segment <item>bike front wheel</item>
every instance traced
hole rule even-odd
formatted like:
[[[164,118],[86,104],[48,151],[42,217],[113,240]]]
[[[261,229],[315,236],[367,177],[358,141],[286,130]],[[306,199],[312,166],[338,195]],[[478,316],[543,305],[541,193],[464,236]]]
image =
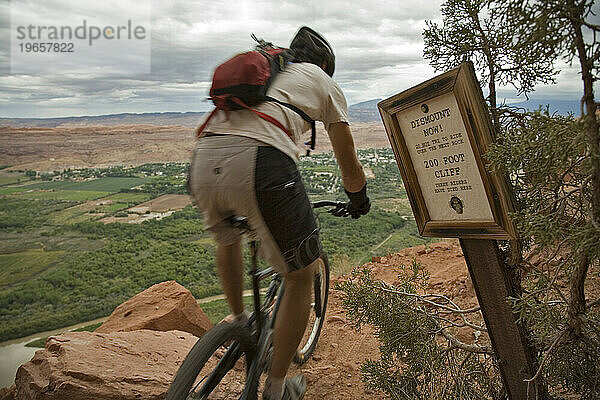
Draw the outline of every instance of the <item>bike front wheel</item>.
[[[166,400],[187,400],[196,399],[200,400],[217,399],[237,399],[243,393],[247,369],[251,365],[256,349],[256,345],[248,328],[245,323],[223,323],[216,326],[204,334],[196,343],[181,365],[167,392]]]
[[[308,323],[302,340],[294,357],[294,362],[301,365],[307,361],[312,355],[316,347],[322,328],[325,319],[325,315],[328,297],[330,273],[329,266],[329,262],[326,254],[321,254],[321,262],[319,262],[315,272],[313,295]]]

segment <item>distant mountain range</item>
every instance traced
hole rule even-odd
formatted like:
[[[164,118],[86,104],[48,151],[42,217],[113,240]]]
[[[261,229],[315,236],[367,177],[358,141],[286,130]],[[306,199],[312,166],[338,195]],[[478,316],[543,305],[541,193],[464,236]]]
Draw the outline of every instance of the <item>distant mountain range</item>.
[[[371,122],[382,121],[377,107],[377,103],[383,99],[380,98],[372,100],[366,101],[355,104],[348,107],[349,118],[351,122],[357,121],[362,122]]]
[[[536,110],[540,108],[544,109],[548,107],[550,113],[557,113],[563,115],[568,115],[570,112],[576,116],[580,115],[580,100],[564,100],[550,99],[546,99],[530,99],[522,102],[506,104],[509,105],[507,106],[524,108],[530,111]]]
[[[163,112],[161,113],[125,113],[94,116],[47,118],[0,118],[0,126],[25,127],[48,127],[71,126],[104,126],[133,125],[182,126],[192,128],[198,126],[198,122],[204,112]],[[530,110],[548,106],[551,113],[555,112],[564,115],[571,113],[579,116],[580,110],[580,104],[578,100],[533,99],[522,102],[509,104],[510,106],[524,108]],[[348,106],[350,122],[381,122],[377,104],[382,99],[373,99]]]
[[[542,108],[549,107],[550,113],[557,113],[563,115],[567,115],[571,113],[577,116],[581,113],[579,100],[559,100],[552,98],[547,98],[533,99],[520,102],[507,104],[509,106],[523,108],[527,110],[532,111]],[[377,103],[383,99],[375,99],[355,104],[349,107],[350,120],[366,122],[380,121],[380,116],[377,107]]]
[[[200,117],[205,113],[201,112],[163,112],[161,113],[126,113],[91,116],[71,117],[49,118],[0,118],[0,126],[27,127],[91,126],[144,125],[171,126],[197,127]]]

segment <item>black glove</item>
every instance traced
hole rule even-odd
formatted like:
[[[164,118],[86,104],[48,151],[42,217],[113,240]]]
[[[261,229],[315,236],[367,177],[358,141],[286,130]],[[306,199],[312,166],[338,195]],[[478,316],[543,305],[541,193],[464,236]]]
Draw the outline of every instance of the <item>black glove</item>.
[[[341,204],[336,207],[336,208],[328,210],[329,213],[337,217],[345,217],[350,216],[350,214],[348,210],[348,207],[349,203],[341,203]]]
[[[359,192],[354,193],[348,192],[345,188],[345,191],[350,201],[348,204],[347,209],[348,213],[352,216],[353,219],[356,219],[363,215],[367,214],[369,212],[371,205],[370,201],[366,193],[366,182],[364,186]]]

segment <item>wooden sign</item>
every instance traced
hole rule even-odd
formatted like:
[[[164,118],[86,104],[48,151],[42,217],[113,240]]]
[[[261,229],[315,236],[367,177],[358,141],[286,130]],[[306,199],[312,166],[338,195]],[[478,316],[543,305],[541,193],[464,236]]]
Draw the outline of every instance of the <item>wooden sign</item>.
[[[512,208],[507,184],[504,179],[488,172],[485,166],[484,154],[494,139],[487,109],[471,63],[464,63],[459,67],[385,100],[381,101],[378,106],[402,176],[421,236],[498,239],[508,239],[515,236],[514,227],[508,215]]]
[[[515,229],[509,217],[512,207],[510,188],[506,180],[487,171],[484,156],[494,138],[488,111],[471,63],[465,62],[457,68],[380,102],[378,106],[402,176],[421,236],[448,237],[459,237],[468,268],[498,361],[500,371],[509,400],[528,400],[532,394],[544,392],[543,384],[525,382],[535,373],[535,349],[530,348],[524,329],[519,325],[507,298],[518,296],[511,283],[511,272],[500,253],[496,239],[509,239],[515,236]]]

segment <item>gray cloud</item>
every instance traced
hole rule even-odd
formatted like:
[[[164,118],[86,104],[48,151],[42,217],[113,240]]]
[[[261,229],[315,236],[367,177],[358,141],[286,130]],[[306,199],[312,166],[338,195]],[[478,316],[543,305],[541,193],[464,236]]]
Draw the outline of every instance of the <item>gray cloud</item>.
[[[76,74],[58,74],[54,73],[30,75],[10,74],[1,69],[8,61],[7,24],[1,24],[0,63],[0,116],[23,116],[34,117],[101,114],[120,112],[203,111],[212,108],[206,100],[213,67],[232,55],[252,47],[251,33],[286,47],[299,26],[306,24],[323,33],[335,49],[337,58],[336,79],[346,94],[350,104],[374,98],[390,96],[432,77],[435,73],[422,58],[423,44],[421,36],[425,19],[440,19],[440,1],[406,0],[402,2],[394,0],[361,1],[333,0],[278,1],[270,0],[224,0],[220,1],[152,0],[151,74],[102,75],[91,70]],[[36,9],[40,16],[47,16],[55,24],[76,22],[87,15],[94,15],[109,21],[116,16],[136,16],[136,8],[145,2],[107,0],[93,3],[76,0],[45,0]],[[549,96],[560,91],[563,96],[578,97],[580,92],[577,75],[570,70],[561,75],[561,86],[539,90]],[[125,62],[125,55],[113,54],[111,60],[116,63]],[[0,16],[6,21],[7,7],[0,7]]]

